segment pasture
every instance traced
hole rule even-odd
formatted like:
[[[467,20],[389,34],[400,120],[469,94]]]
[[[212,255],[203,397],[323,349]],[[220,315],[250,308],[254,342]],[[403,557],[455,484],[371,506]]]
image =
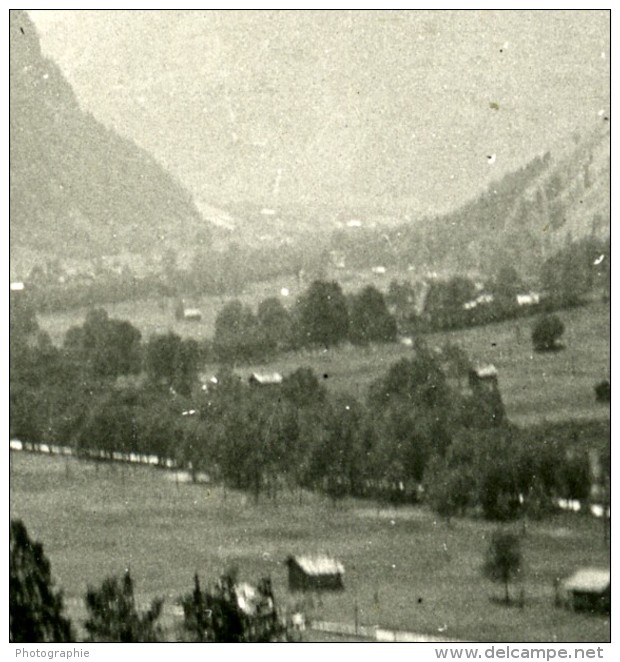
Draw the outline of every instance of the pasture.
[[[473,641],[609,641],[610,619],[572,613],[554,606],[553,580],[581,565],[609,565],[609,547],[603,543],[602,522],[583,515],[561,514],[540,522],[528,522],[523,540],[525,608],[496,605],[491,598],[502,595],[502,588],[482,578],[480,568],[494,524],[472,519],[456,519],[450,527],[423,508],[382,509],[370,502],[350,500],[335,504],[318,495],[281,494],[277,502],[264,500],[256,504],[242,493],[205,485],[176,483],[171,472],[148,467],[91,463],[74,459],[15,452],[11,455],[10,516],[22,518],[31,536],[44,544],[57,585],[64,590],[71,617],[78,623],[84,619],[82,600],[88,584],[98,585],[105,576],[131,569],[140,602],[160,595],[171,606],[179,595],[190,592],[195,571],[206,581],[213,581],[228,568],[237,567],[241,579],[253,581],[270,574],[280,605],[293,607],[297,599],[287,593],[284,560],[288,554],[324,552],[336,556],[345,565],[345,591],[304,602],[309,615],[321,620],[354,623],[356,605],[360,623]]]
[[[557,420],[609,418],[609,406],[595,402],[593,386],[610,375],[610,305],[602,302],[593,302],[585,306],[558,313],[567,328],[563,338],[567,349],[554,353],[533,353],[530,335],[536,316],[450,332],[433,333],[423,336],[430,347],[439,347],[448,341],[461,345],[474,362],[493,363],[499,371],[499,384],[510,421],[525,425]],[[254,370],[268,372],[277,371],[287,375],[302,365],[311,367],[329,389],[349,393],[358,398],[365,398],[369,384],[387,370],[392,363],[411,354],[411,348],[398,344],[386,344],[362,348],[349,345],[329,349],[301,350],[280,355],[268,363],[239,367],[239,373],[249,375]],[[174,300],[126,302],[106,307],[111,317],[128,320],[141,331],[144,339],[155,333],[173,332],[200,340],[213,336],[216,315],[228,298],[209,297],[197,302],[204,316],[200,323],[177,321],[174,317]],[[55,343],[60,344],[68,328],[83,323],[86,310],[73,310],[38,316],[41,328],[48,332]],[[239,298],[255,310],[259,302],[269,296],[278,296],[280,282],[267,284],[258,284]],[[288,297],[279,297],[286,306],[293,302],[297,292],[289,282],[291,291]],[[210,365],[204,371],[217,372],[218,365]]]
[[[593,385],[610,376],[610,309],[608,304],[597,302],[584,307],[558,312],[566,327],[563,339],[567,348],[561,352],[533,353],[530,335],[536,317],[525,318],[450,332],[426,334],[424,338],[430,347],[441,347],[447,342],[460,344],[474,363],[493,363],[499,371],[499,386],[509,419],[514,423],[526,425],[572,419],[607,419],[610,414],[609,406],[596,403]],[[365,398],[370,384],[395,362],[411,354],[411,348],[397,344],[387,344],[362,348],[350,346],[312,351],[304,350],[284,355],[267,364],[250,366],[246,371],[278,371],[285,375],[302,366],[310,366],[329,389],[347,392],[358,398]]]

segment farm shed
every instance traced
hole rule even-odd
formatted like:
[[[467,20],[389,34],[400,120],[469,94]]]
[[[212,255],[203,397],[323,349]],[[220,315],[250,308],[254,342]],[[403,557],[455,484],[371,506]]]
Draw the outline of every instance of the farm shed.
[[[183,321],[201,321],[202,317],[202,314],[200,310],[196,308],[188,308],[183,310]]]
[[[570,608],[577,611],[586,611],[602,613],[608,613],[610,609],[611,596],[610,583],[610,572],[608,568],[580,568],[560,583],[560,595],[564,603]]]
[[[251,374],[248,380],[249,384],[254,386],[258,385],[259,386],[278,385],[282,383],[283,379],[281,374],[276,372],[272,373],[255,373],[257,372]]]
[[[305,556],[289,556],[286,561],[288,568],[289,591],[325,591],[344,590],[343,582],[344,568],[340,562],[332,558],[324,556],[309,557]]]
[[[469,371],[469,383],[472,390],[478,390],[482,388],[485,388],[489,390],[495,390],[497,387],[497,381],[498,375],[497,370],[493,364],[486,364],[476,366]]]
[[[177,304],[175,308],[175,316],[177,320],[182,321],[195,321],[197,322],[202,320],[202,315],[201,310],[194,306],[188,306],[185,301],[181,300]]]

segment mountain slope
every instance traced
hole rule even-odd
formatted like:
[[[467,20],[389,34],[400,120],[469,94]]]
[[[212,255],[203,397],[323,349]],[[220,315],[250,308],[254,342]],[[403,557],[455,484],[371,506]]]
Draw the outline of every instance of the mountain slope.
[[[537,269],[544,260],[572,242],[586,237],[607,238],[610,233],[610,136],[608,122],[601,116],[600,123],[583,136],[574,135],[561,150],[537,157],[524,167],[490,184],[486,191],[451,212],[408,223],[373,230],[341,229],[332,237],[332,248],[345,254],[347,264],[368,267],[378,263],[404,266],[413,265],[420,270],[474,271],[492,273],[505,264],[512,264],[523,276]],[[373,215],[361,215],[365,227],[373,226]]]
[[[36,31],[27,14],[21,11],[10,11],[10,218],[12,259],[25,248],[48,256],[90,258],[127,252],[140,253],[151,250],[161,251],[175,242],[209,241],[210,230],[187,192],[146,152],[102,125],[81,109],[71,88],[56,65],[42,56]]]

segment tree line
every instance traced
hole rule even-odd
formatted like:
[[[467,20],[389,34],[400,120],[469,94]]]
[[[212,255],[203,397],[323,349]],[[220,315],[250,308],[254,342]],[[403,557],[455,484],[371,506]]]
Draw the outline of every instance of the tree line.
[[[610,242],[591,238],[587,238],[568,245],[557,253],[542,262],[538,276],[538,291],[532,297],[532,284],[522,277],[513,266],[504,265],[484,283],[463,275],[455,275],[443,280],[429,280],[425,286],[391,280],[385,298],[389,309],[396,319],[400,331],[412,333],[445,330],[476,326],[578,306],[590,292],[597,292],[608,299],[610,290]],[[518,294],[523,297],[520,304]]]
[[[396,321],[388,310],[382,293],[370,285],[358,293],[346,296],[336,282],[314,281],[301,296],[290,311],[275,297],[265,299],[259,304],[256,316],[249,307],[236,300],[225,305],[216,318],[214,339],[207,349],[214,361],[230,363],[265,359],[277,352],[308,347],[332,347],[347,341],[357,345],[365,345],[378,342],[393,342],[397,335]]]
[[[58,445],[71,444],[76,452],[94,450],[112,457],[114,452],[147,454],[171,460],[195,474],[201,470],[226,487],[250,491],[258,501],[262,496],[276,499],[281,489],[320,491],[335,499],[350,496],[401,501],[424,500],[446,516],[474,511],[494,519],[510,519],[535,506],[542,513],[558,496],[584,498],[589,490],[588,457],[580,448],[569,458],[562,443],[552,444],[508,423],[498,387],[472,380],[468,355],[455,344],[435,350],[418,341],[407,358],[402,359],[371,383],[364,400],[342,393],[329,393],[312,369],[303,367],[284,377],[282,384],[251,387],[224,365],[213,381],[201,389],[197,376],[201,349],[196,342],[170,334],[153,336],[142,349],[140,333],[127,322],[109,319],[103,311],[92,311],[81,326],[68,330],[63,347],[55,348],[44,334],[19,335],[12,340],[10,356],[10,433],[13,438]]]

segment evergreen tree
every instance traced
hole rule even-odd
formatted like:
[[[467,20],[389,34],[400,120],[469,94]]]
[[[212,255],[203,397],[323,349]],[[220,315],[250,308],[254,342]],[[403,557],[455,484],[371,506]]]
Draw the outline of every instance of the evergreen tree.
[[[9,638],[12,643],[67,642],[75,641],[75,637],[69,620],[63,615],[64,607],[61,593],[54,591],[50,563],[44,553],[42,544],[31,540],[23,523],[19,520],[12,520],[10,524],[10,565],[9,588],[10,626]]]
[[[151,607],[144,613],[139,613],[136,607],[134,595],[133,582],[129,571],[126,571],[121,583],[117,577],[106,578],[99,588],[89,588],[86,594],[85,601],[89,616],[85,624],[90,641],[99,642],[121,642],[125,643],[142,642],[157,642],[162,640],[162,631],[157,622],[160,616],[163,603],[161,599],[152,600]]]

